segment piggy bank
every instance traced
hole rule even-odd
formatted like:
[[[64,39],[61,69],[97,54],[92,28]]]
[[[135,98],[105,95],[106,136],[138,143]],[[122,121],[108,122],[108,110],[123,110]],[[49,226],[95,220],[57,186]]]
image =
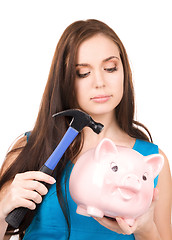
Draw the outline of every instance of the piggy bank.
[[[110,139],[104,138],[97,146],[96,148],[89,150],[80,156],[73,168],[69,181],[69,189],[72,198],[77,205],[77,213],[82,215],[100,217],[106,216],[114,218],[118,216],[123,218],[128,225],[132,226],[136,218],[140,216],[146,212],[150,206],[152,201],[154,189],[154,179],[162,169],[164,161],[163,156],[159,154],[153,154],[148,156],[144,156],[132,149],[115,145]]]

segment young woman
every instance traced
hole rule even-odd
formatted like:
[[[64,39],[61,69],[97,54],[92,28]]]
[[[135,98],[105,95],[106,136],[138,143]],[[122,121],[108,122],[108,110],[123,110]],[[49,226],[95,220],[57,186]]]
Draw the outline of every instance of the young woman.
[[[49,76],[34,129],[19,139],[7,155],[1,170],[0,187],[0,239],[9,239],[14,230],[5,221],[6,216],[14,209],[20,206],[35,210],[36,204],[40,204],[36,211],[27,214],[19,229],[20,238],[29,239],[87,239],[106,239],[167,240],[172,239],[171,230],[171,178],[168,160],[162,151],[154,144],[148,131],[142,124],[134,120],[134,93],[131,72],[125,48],[113,30],[105,24],[96,20],[88,20],[86,21],[78,21],[70,25],[64,32],[57,46],[50,71]],[[156,178],[154,196],[150,210],[136,220],[134,226],[130,227],[119,216],[115,219],[104,218],[89,218],[76,214],[76,205],[70,198],[68,182],[71,170],[80,155],[89,149],[96,146],[104,136],[118,144],[134,149],[144,155],[161,152],[165,159],[165,164],[159,176],[158,185]],[[71,118],[52,118],[53,113],[72,108],[78,108],[90,114],[94,120],[104,124],[104,130],[98,135],[88,128],[84,128],[67,150],[54,171],[54,178],[38,171],[58,144],[67,129]],[[52,185],[49,191],[41,182],[41,180]],[[142,132],[140,127],[145,128],[149,134]]]

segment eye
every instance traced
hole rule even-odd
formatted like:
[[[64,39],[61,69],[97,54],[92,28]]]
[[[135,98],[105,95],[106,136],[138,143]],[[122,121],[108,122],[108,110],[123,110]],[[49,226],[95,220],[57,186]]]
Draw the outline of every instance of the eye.
[[[109,73],[113,73],[111,72],[117,71],[117,67],[116,66],[112,68],[105,68],[103,69]]]
[[[111,165],[111,167],[112,171],[117,172],[118,170],[118,165],[117,167],[116,163],[112,162]]]
[[[148,174],[146,172],[142,177],[143,180],[146,181],[148,176]]]
[[[80,78],[84,78],[88,76],[90,73],[90,71],[83,73],[78,72],[80,71],[76,71],[76,75]]]

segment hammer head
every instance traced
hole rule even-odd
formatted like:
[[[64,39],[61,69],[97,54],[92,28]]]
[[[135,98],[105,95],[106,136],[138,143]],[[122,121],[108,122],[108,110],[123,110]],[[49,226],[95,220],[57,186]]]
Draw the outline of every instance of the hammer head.
[[[80,110],[76,109],[71,109],[67,110],[54,114],[53,117],[60,116],[69,116],[73,117],[72,122],[71,120],[70,126],[75,129],[79,132],[86,126],[91,128],[95,133],[99,134],[103,129],[104,125],[103,125],[100,123],[95,122],[91,117],[91,116],[84,112]]]

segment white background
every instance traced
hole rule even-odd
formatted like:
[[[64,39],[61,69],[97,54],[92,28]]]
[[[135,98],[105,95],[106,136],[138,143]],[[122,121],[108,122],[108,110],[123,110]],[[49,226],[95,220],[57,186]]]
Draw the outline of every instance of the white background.
[[[132,69],[136,95],[136,119],[146,125],[152,134],[154,142],[166,153],[172,168],[172,143],[171,139],[172,129],[172,95],[171,91],[172,73],[172,26],[171,1],[165,0],[160,1],[156,0],[146,0],[142,1],[134,0],[115,0],[111,1],[89,0],[84,1],[78,0],[69,1],[49,0],[0,0],[0,166],[2,163],[5,155],[10,145],[20,134],[33,128],[48,75],[55,48],[61,34],[68,25],[77,20],[93,18],[103,21],[115,30],[123,42],[128,54]]]

